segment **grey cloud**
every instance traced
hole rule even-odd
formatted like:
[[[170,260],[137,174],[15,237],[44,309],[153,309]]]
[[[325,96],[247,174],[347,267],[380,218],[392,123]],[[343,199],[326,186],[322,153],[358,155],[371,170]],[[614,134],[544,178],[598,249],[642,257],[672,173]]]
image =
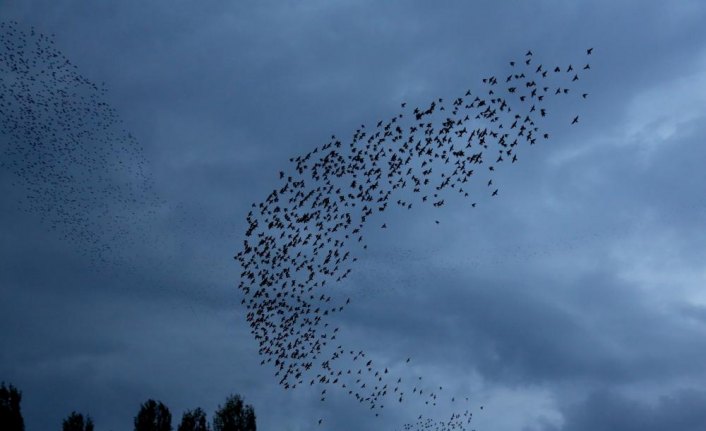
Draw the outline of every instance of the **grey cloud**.
[[[581,403],[564,408],[564,424],[558,427],[550,425],[541,429],[548,431],[571,430],[581,431],[586,430],[597,431],[608,430],[643,431],[673,429],[688,431],[695,431],[703,429],[703,425],[706,421],[706,394],[702,390],[690,389],[684,389],[661,397],[653,402],[640,401],[611,390],[600,390],[592,393]]]
[[[555,403],[566,424],[547,429],[703,429],[703,309],[682,296],[677,269],[697,275],[705,254],[700,232],[705,208],[702,198],[703,117],[695,118],[639,162],[640,142],[625,142],[624,127],[631,104],[647,91],[698,74],[706,39],[700,29],[706,10],[696,2],[605,2],[498,3],[454,1],[439,5],[426,2],[264,2],[160,3],[128,2],[88,6],[73,2],[26,2],[0,5],[0,15],[56,33],[59,46],[92,80],[108,82],[110,101],[149,154],[160,192],[168,201],[156,218],[145,220],[152,239],[121,252],[129,266],[95,272],[79,253],[12,205],[19,192],[2,176],[0,273],[2,344],[20,347],[0,354],[0,377],[23,388],[28,430],[54,428],[71,409],[90,409],[100,429],[129,429],[138,404],[148,397],[162,398],[178,417],[182,409],[200,405],[210,413],[229,391],[239,392],[254,403],[262,429],[311,429],[322,415],[331,429],[392,429],[419,416],[412,406],[392,409],[380,420],[370,417],[343,394],[333,393],[329,402],[321,404],[312,389],[289,394],[277,387],[270,368],[262,367],[238,305],[237,270],[232,257],[241,242],[247,208],[277,185],[277,171],[288,169],[287,159],[325,142],[332,133],[349,138],[356,127],[395,114],[400,101],[417,104],[462,93],[489,73],[505,73],[508,61],[530,47],[547,62],[580,60],[585,46],[596,46],[579,128],[565,126],[560,105],[548,126],[554,137],[544,146],[523,150],[519,164],[501,172],[501,199],[478,198],[478,209],[454,200],[444,211],[388,212],[389,234],[370,229],[370,248],[336,295],[353,297],[353,304],[338,319],[344,340],[395,365],[411,355],[417,371],[461,389],[475,372],[490,390],[509,387],[519,391],[540,387],[576,403]],[[675,292],[668,304],[660,294],[623,277],[633,259],[650,258],[667,279],[661,291]],[[670,387],[677,381],[691,381],[695,390],[669,393],[652,405],[620,393],[643,384]],[[618,260],[615,249],[637,253]],[[485,415],[515,415],[510,408]],[[649,123],[643,133],[657,132]]]

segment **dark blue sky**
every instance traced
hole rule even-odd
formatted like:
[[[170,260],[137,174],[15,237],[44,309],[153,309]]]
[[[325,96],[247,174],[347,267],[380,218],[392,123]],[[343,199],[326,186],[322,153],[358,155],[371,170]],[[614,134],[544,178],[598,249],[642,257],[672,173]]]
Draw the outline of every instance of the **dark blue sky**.
[[[441,209],[386,213],[387,231],[370,229],[369,246],[340,290],[355,300],[337,319],[343,341],[408,376],[422,375],[460,397],[468,396],[478,431],[697,430],[706,429],[706,296],[704,282],[706,200],[703,196],[706,126],[706,6],[700,2],[614,1],[388,1],[92,2],[0,1],[0,19],[55,36],[56,45],[91,81],[107,83],[106,99],[145,152],[145,165],[161,203],[151,208],[116,206],[128,235],[113,246],[120,263],[102,268],[77,242],[67,241],[38,214],[24,212],[17,202],[26,192],[3,170],[0,233],[0,378],[22,388],[27,431],[57,428],[72,409],[92,414],[99,430],[130,429],[139,404],[150,397],[164,401],[178,420],[183,410],[200,406],[210,414],[229,392],[238,392],[254,405],[260,430],[311,430],[323,416],[327,430],[397,429],[420,414],[414,403],[390,408],[378,419],[343,393],[334,393],[322,404],[315,389],[281,390],[269,367],[262,367],[236,290],[240,270],[233,257],[243,242],[248,208],[279,185],[278,172],[289,168],[288,159],[327,142],[331,134],[350,137],[357,127],[397,114],[402,100],[414,107],[480,87],[483,76],[507,73],[508,63],[532,49],[537,60],[562,64],[582,59],[586,47],[594,47],[590,74],[582,83],[590,95],[583,104],[560,107],[581,114],[580,125],[571,127],[560,114],[549,121],[550,141],[521,149],[520,162],[498,173],[499,197],[478,196],[476,209],[460,198]],[[445,418],[455,407],[442,404],[425,415]],[[13,143],[4,133],[3,148]]]

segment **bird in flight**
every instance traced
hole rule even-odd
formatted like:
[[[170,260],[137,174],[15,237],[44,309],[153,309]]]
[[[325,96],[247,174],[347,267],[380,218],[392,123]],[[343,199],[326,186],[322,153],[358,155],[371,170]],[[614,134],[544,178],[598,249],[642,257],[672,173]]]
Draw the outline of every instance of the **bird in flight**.
[[[345,139],[331,135],[330,141],[290,159],[291,167],[278,173],[279,185],[259,202],[253,203],[245,219],[244,240],[235,257],[241,268],[238,286],[246,317],[264,365],[270,366],[280,385],[287,391],[303,386],[337,387],[378,414],[389,399],[397,404],[414,396],[434,406],[443,392],[417,389],[385,364],[377,364],[365,351],[344,346],[334,318],[351,303],[350,297],[341,297],[332,287],[349,279],[359,257],[365,254],[371,220],[395,205],[407,212],[425,205],[442,212],[453,197],[473,198],[467,183],[496,184],[491,196],[498,196],[496,172],[517,162],[516,147],[534,145],[550,138],[544,130],[547,100],[574,97],[568,90],[584,82],[577,73],[546,73],[549,67],[528,67],[533,53],[528,50],[523,61],[511,61],[512,72],[508,79],[498,80],[498,74],[488,74],[474,91],[463,90],[454,98],[434,98],[428,103],[408,108],[406,102],[374,127],[360,126]],[[120,232],[136,220],[111,213],[113,207],[160,204],[152,188],[144,151],[135,138],[121,127],[121,119],[106,101],[106,89],[79,74],[76,67],[59,51],[52,39],[33,30],[25,32],[17,22],[0,23],[0,74],[13,73],[13,80],[0,80],[0,127],[14,142],[0,157],[0,165],[27,183],[31,198],[28,208],[50,220],[71,240],[104,248],[100,228]],[[440,429],[462,430],[458,413]],[[97,208],[105,209],[103,218],[86,214]],[[131,178],[130,185],[116,184],[114,178]],[[73,178],[65,173],[73,169],[84,173]],[[67,95],[63,89],[70,85],[74,93]]]
[[[11,174],[22,188],[23,198],[20,202],[22,211],[36,215],[47,228],[61,235],[62,241],[74,245],[100,269],[117,263],[116,251],[147,242],[146,218],[156,214],[156,208],[164,203],[153,189],[153,180],[143,148],[135,137],[125,129],[119,114],[108,102],[108,90],[105,84],[92,81],[80,73],[80,68],[63,53],[53,38],[32,27],[26,27],[15,21],[0,22],[0,133],[7,137],[9,144],[0,149],[0,168]],[[136,207],[144,208],[146,216],[142,216],[135,211]]]
[[[373,123],[374,127],[358,126],[347,139],[331,136],[330,141],[290,159],[291,169],[280,174],[280,185],[258,203],[254,203],[246,218],[246,229],[242,247],[235,256],[242,269],[239,286],[247,319],[265,365],[270,363],[280,384],[288,390],[300,386],[337,387],[379,415],[388,400],[398,404],[414,397],[433,407],[441,400],[443,388],[433,391],[409,383],[391,367],[377,363],[362,350],[349,348],[336,342],[339,331],[333,316],[341,313],[351,301],[331,288],[351,276],[356,260],[366,252],[370,222],[394,205],[406,212],[426,205],[441,212],[454,196],[472,199],[471,208],[477,207],[468,183],[485,182],[492,192],[489,197],[500,198],[496,175],[503,167],[519,166],[517,147],[535,145],[550,138],[544,129],[550,116],[547,106],[549,100],[569,98],[582,93],[570,90],[584,82],[579,73],[548,73],[543,66],[529,68],[527,61],[534,54],[528,49],[524,62],[511,60],[512,74],[501,82],[494,73],[482,77],[478,90],[464,90],[451,98],[437,98],[417,106],[400,105],[401,110]],[[434,217],[434,224],[441,225],[441,217]],[[400,365],[408,364],[411,358],[405,358]]]

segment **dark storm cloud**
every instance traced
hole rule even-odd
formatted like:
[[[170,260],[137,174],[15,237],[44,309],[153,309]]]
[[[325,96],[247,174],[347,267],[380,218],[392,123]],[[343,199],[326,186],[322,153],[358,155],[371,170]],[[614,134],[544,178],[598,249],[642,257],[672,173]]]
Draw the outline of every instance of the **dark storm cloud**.
[[[602,390],[593,392],[581,403],[574,405],[568,406],[563,410],[564,418],[564,424],[558,427],[551,425],[541,429],[547,431],[571,430],[580,431],[600,431],[605,430],[644,431],[674,429],[689,431],[701,430],[706,422],[706,393],[702,390],[689,389],[671,393],[651,402],[640,401],[610,390]]]
[[[381,304],[369,299],[359,308],[353,306],[347,327],[382,338],[380,344],[392,343],[401,331],[415,335],[395,346],[393,350],[412,351],[417,363],[444,363],[454,368],[463,364],[475,366],[487,379],[509,385],[526,385],[574,380],[605,384],[621,384],[654,379],[667,379],[684,374],[702,375],[699,359],[706,351],[706,342],[700,339],[704,329],[692,325],[672,309],[667,314],[643,299],[640,291],[603,273],[582,274],[568,284],[561,284],[549,277],[539,277],[525,266],[514,274],[487,278],[451,276],[435,268],[407,269],[409,283],[387,303]],[[432,293],[444,288],[443,298]],[[433,349],[414,347],[436,345]],[[674,351],[682,352],[679,356],[672,355]]]
[[[347,137],[359,126],[396,113],[400,101],[419,104],[475,87],[482,75],[504,72],[508,61],[530,47],[548,63],[571,61],[587,46],[596,46],[581,127],[568,129],[557,115],[555,138],[541,148],[527,149],[516,169],[502,171],[501,200],[481,199],[476,212],[455,201],[446,212],[390,213],[388,235],[378,234],[347,285],[355,300],[341,319],[343,337],[394,365],[411,355],[417,371],[480,399],[504,388],[530,392],[538,386],[575,403],[554,402],[548,409],[564,417],[564,424],[541,426],[498,405],[484,415],[483,429],[692,429],[702,424],[704,374],[699,365],[705,349],[702,305],[694,305],[705,248],[699,230],[706,210],[701,194],[704,129],[699,105],[678,103],[704,91],[696,77],[702,72],[704,8],[698,3],[622,2],[447,2],[443,6],[425,2],[322,2],[161,3],[127,2],[90,6],[69,2],[4,3],[0,15],[55,33],[60,47],[91,79],[108,83],[110,101],[150,156],[159,191],[170,202],[149,225],[155,240],[128,251],[135,258],[125,273],[92,273],[79,254],[42,229],[40,221],[14,210],[9,197],[2,205],[2,344],[20,347],[0,354],[0,374],[23,389],[28,429],[54,429],[69,410],[89,408],[100,428],[129,429],[139,401],[160,396],[176,413],[199,404],[210,413],[230,389],[241,393],[256,406],[262,429],[313,429],[319,416],[326,416],[330,429],[392,429],[417,417],[416,411],[399,409],[377,421],[338,394],[322,405],[313,392],[283,393],[259,359],[238,308],[237,273],[232,256],[242,239],[247,206],[267,195],[289,158],[324,143],[331,133]],[[654,405],[619,394],[645,383]],[[661,113],[660,109],[697,113],[687,121]],[[468,389],[477,372],[488,391]],[[692,381],[693,391],[671,391],[683,381]],[[492,426],[506,416],[516,425]],[[661,133],[675,123],[676,133]]]

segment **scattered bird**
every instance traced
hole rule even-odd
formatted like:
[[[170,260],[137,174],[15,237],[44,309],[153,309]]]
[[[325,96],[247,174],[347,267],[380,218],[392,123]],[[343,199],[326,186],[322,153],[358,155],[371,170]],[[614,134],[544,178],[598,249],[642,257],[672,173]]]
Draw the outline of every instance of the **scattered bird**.
[[[95,268],[118,263],[118,252],[145,242],[148,235],[146,220],[156,214],[156,209],[165,203],[157,195],[144,150],[135,137],[126,130],[116,110],[109,105],[106,86],[91,80],[81,74],[78,67],[60,51],[53,38],[15,21],[0,22],[0,130],[11,142],[0,151],[0,168],[12,175],[23,190],[24,196],[20,203],[21,210],[38,215],[47,228],[57,233],[62,240],[72,244],[93,262]]]
[[[423,387],[411,391],[404,380],[377,363],[362,350],[348,349],[335,342],[340,329],[330,324],[332,316],[342,312],[351,300],[335,298],[329,288],[350,276],[357,258],[365,249],[366,222],[394,204],[411,211],[413,202],[441,208],[453,192],[468,197],[463,185],[477,177],[478,166],[488,161],[491,146],[505,152],[521,144],[534,145],[539,136],[548,139],[534,115],[535,107],[545,117],[544,96],[553,97],[547,88],[564,88],[555,97],[565,97],[578,74],[569,82],[565,76],[538,73],[530,80],[531,68],[510,75],[511,87],[504,88],[494,75],[483,79],[484,87],[472,95],[470,90],[449,101],[439,98],[408,111],[406,102],[400,103],[403,111],[367,130],[362,124],[347,141],[332,136],[330,142],[290,159],[292,170],[278,172],[282,184],[249,210],[244,242],[235,257],[241,267],[239,289],[251,332],[257,343],[263,364],[272,366],[281,386],[288,391],[304,385],[335,385],[378,414],[390,397],[399,403],[413,394],[433,406],[441,394]],[[145,207],[152,213],[164,202],[157,198],[142,147],[123,127],[117,112],[106,103],[106,88],[80,75],[74,65],[57,49],[52,39],[34,30],[23,31],[17,22],[0,23],[0,126],[15,144],[4,151],[0,166],[22,180],[28,191],[26,209],[39,214],[68,240],[87,245],[86,252],[100,256],[110,252],[110,240],[122,235],[138,214],[120,215],[110,211],[116,207]],[[468,410],[441,422],[426,420],[416,425],[439,430],[463,429],[472,417]],[[502,155],[484,171],[491,176],[505,160]],[[524,63],[528,66],[533,53],[528,49]],[[127,183],[116,183],[115,178],[128,178]]]
[[[436,391],[422,385],[421,376],[415,386],[408,383],[385,365],[377,364],[363,351],[335,344],[340,329],[332,324],[332,316],[343,311],[351,298],[339,298],[330,287],[348,278],[358,257],[367,250],[368,222],[394,205],[406,210],[428,204],[437,209],[445,208],[452,195],[470,196],[466,184],[479,176],[490,186],[495,184],[493,175],[502,166],[518,162],[515,146],[536,144],[550,135],[539,128],[549,115],[545,105],[549,99],[570,97],[569,89],[578,82],[579,73],[545,74],[546,70],[526,67],[532,51],[528,49],[524,64],[512,61],[513,74],[502,82],[495,76],[485,76],[478,91],[465,90],[457,97],[448,100],[437,98],[426,104],[410,108],[403,102],[401,112],[379,121],[374,128],[358,127],[347,140],[336,137],[306,153],[291,158],[292,169],[281,176],[282,183],[259,203],[254,203],[246,218],[247,226],[242,247],[235,257],[242,269],[239,286],[247,320],[265,363],[272,365],[280,384],[287,390],[302,385],[337,386],[379,415],[387,402],[398,404],[414,397],[433,407],[440,401],[443,389]],[[454,421],[470,419],[470,412],[466,415],[454,414],[451,421],[436,429],[466,429]],[[497,184],[490,196],[499,196]],[[556,95],[548,88],[558,88]]]

